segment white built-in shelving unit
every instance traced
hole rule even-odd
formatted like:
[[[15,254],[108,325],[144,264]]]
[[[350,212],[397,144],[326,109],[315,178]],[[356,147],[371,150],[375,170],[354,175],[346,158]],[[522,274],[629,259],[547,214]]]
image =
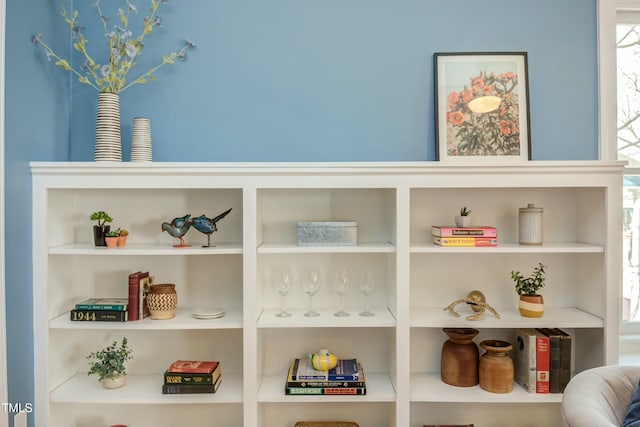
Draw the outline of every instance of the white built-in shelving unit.
[[[516,385],[512,394],[491,394],[478,388],[451,387],[440,381],[440,350],[446,338],[443,327],[474,327],[481,331],[475,342],[490,338],[512,341],[515,327],[560,327],[573,334],[573,372],[617,362],[621,242],[621,162],[544,162],[491,166],[456,165],[427,162],[393,163],[44,163],[31,163],[33,178],[33,274],[36,425],[55,427],[107,426],[118,423],[139,426],[291,427],[298,420],[355,420],[362,426],[391,427],[473,423],[478,427],[545,425],[560,425],[560,394],[531,395]],[[127,274],[139,270],[149,270],[160,283],[175,283],[179,300],[175,319],[117,323],[70,323],[68,312],[77,301],[94,296],[127,296]],[[284,380],[290,360],[326,347],[341,357],[357,357],[365,367],[367,396],[284,396]],[[162,373],[174,359],[219,359],[224,379],[218,392],[211,395],[161,395]],[[430,242],[430,226],[448,224],[462,205],[472,208],[474,225],[496,225],[500,233],[498,248],[440,248]],[[87,376],[87,354],[125,335],[134,351],[125,387],[105,391],[94,377]],[[351,220],[359,222],[357,246],[297,247],[297,220]],[[546,312],[539,320],[519,316],[510,270],[528,272],[540,262],[548,265],[548,284],[544,291]],[[216,247],[201,248],[207,237],[192,229],[185,237],[191,248],[174,248],[175,239],[160,231],[160,223],[187,214],[212,216],[233,207],[211,238]],[[131,232],[125,249],[94,248],[89,213],[106,210],[115,219],[111,226],[126,228]],[[451,317],[442,307],[478,288],[501,314],[501,319],[464,320],[469,308],[458,305],[462,318]],[[530,203],[544,208],[543,246],[518,246],[518,208]],[[320,265],[324,281],[313,303],[322,314],[312,319],[303,315],[310,301],[299,283],[303,267],[312,264]],[[293,315],[287,318],[275,317],[282,301],[271,285],[271,271],[284,264],[292,266],[296,283],[284,301]],[[354,283],[344,299],[350,317],[333,317],[339,303],[330,279],[338,268],[349,268]],[[359,317],[366,303],[355,282],[360,269],[372,267],[378,283],[369,300],[377,316]],[[190,317],[192,308],[221,307],[228,313],[224,318],[202,321]]]

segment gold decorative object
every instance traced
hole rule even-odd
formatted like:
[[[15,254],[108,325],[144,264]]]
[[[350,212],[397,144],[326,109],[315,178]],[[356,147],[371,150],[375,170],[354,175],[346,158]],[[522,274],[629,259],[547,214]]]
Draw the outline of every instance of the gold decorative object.
[[[471,306],[472,310],[476,313],[466,317],[467,320],[477,320],[483,318],[486,310],[489,310],[496,318],[500,319],[500,315],[492,306],[487,303],[484,294],[480,291],[476,290],[472,290],[467,296],[466,298],[456,300],[442,310],[449,311],[454,317],[461,317],[454,309],[458,304],[465,303]]]

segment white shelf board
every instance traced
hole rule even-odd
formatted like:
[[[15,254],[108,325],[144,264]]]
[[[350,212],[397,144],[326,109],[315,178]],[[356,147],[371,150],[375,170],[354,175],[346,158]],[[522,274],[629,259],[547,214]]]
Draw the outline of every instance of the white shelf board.
[[[562,393],[547,394],[529,393],[515,382],[512,392],[503,394],[488,392],[481,389],[479,385],[470,387],[458,387],[449,385],[441,381],[440,373],[412,373],[410,379],[410,401],[415,402],[446,403],[489,403],[493,404],[510,403],[560,403],[562,398]]]
[[[69,329],[134,330],[183,330],[206,329],[235,329],[242,328],[242,313],[240,309],[225,309],[226,313],[223,317],[216,319],[194,319],[191,314],[194,309],[188,308],[177,308],[176,315],[173,319],[161,320],[157,320],[146,318],[140,321],[116,322],[71,321],[69,311],[49,321],[49,327],[52,329]]]
[[[194,242],[191,247],[177,248],[172,246],[173,243],[133,244],[128,244],[124,247],[118,248],[96,247],[91,243],[75,243],[49,247],[49,254],[54,255],[88,255],[111,256],[136,255],[209,255],[232,254],[243,254],[242,243],[220,243],[210,247],[201,247],[201,243],[195,244]]]
[[[448,253],[452,252],[457,253],[604,253],[604,247],[600,245],[595,245],[576,242],[561,242],[545,243],[542,245],[522,245],[511,243],[503,243],[499,242],[498,246],[490,247],[444,247],[429,243],[416,243],[411,245],[410,250],[411,253]]]
[[[258,402],[265,403],[325,402],[391,402],[395,401],[395,391],[387,374],[376,373],[370,374],[365,372],[365,378],[367,391],[367,395],[315,395],[307,396],[285,395],[284,391],[285,383],[285,374],[267,375],[263,377],[258,391]]]
[[[242,403],[242,379],[240,375],[226,374],[222,372],[222,382],[215,394],[196,394],[162,395],[163,374],[130,374],[126,376],[126,383],[123,387],[116,389],[104,389],[95,375],[90,376],[85,373],[77,373],[67,381],[50,392],[50,401],[58,403],[86,403],[109,404],[205,404],[228,403]]]
[[[280,244],[272,243],[264,243],[258,246],[258,254],[278,254],[301,253],[396,253],[396,246],[390,243],[360,243],[356,245],[316,246],[299,246],[295,243],[284,243]]]
[[[391,312],[386,308],[374,308],[370,309],[377,315],[369,317],[361,316],[358,313],[364,309],[355,309],[345,308],[345,311],[349,312],[351,316],[343,317],[337,317],[332,314],[338,310],[337,308],[315,308],[320,315],[315,317],[307,317],[303,315],[308,309],[293,309],[287,309],[292,315],[289,317],[279,317],[275,315],[281,310],[277,309],[264,309],[259,316],[257,324],[257,328],[299,328],[322,327],[395,327],[396,321]]]
[[[501,317],[500,319],[495,318],[491,312],[487,311],[482,319],[471,321],[466,319],[467,315],[476,314],[463,303],[456,307],[460,317],[456,317],[441,308],[411,308],[410,321],[411,327],[465,327],[488,328],[533,328],[548,327],[579,328],[604,328],[604,323],[603,319],[576,308],[545,308],[543,316],[539,318],[522,317],[516,308],[496,308]]]

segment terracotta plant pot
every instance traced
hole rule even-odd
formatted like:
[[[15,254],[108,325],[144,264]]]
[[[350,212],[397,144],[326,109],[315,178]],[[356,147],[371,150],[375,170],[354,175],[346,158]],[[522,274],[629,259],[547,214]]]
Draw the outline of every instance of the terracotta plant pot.
[[[542,295],[521,295],[519,302],[519,311],[522,316],[526,317],[537,318],[542,317],[544,310],[544,303]]]
[[[118,243],[118,237],[105,237],[106,246],[109,248],[116,248]]]
[[[120,247],[124,247],[126,244],[127,238],[128,236],[124,235],[126,236],[119,236],[117,242],[117,246]]]

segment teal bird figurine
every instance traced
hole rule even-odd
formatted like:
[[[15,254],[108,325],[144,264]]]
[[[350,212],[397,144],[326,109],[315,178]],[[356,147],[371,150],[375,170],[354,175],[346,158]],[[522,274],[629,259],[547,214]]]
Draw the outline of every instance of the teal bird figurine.
[[[208,218],[204,215],[197,217],[192,220],[194,228],[200,232],[207,235],[207,244],[202,247],[211,247],[210,240],[211,234],[218,230],[217,227],[217,223],[231,212],[232,208],[229,209],[213,218]]]
[[[172,246],[180,248],[188,247],[192,246],[184,243],[183,237],[187,232],[191,226],[193,222],[191,218],[191,214],[188,214],[182,217],[174,218],[170,223],[166,222],[163,222],[161,228],[163,232],[165,231],[171,236],[179,239],[180,243]]]

